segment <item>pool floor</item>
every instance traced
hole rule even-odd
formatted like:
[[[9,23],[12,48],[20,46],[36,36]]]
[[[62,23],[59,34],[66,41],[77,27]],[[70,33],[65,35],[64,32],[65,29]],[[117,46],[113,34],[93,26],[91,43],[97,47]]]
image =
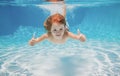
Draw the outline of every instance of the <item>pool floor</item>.
[[[72,40],[73,41],[69,41],[62,45],[51,44],[47,42],[44,43],[44,42],[38,44],[34,46],[33,47],[28,45],[27,43],[17,46],[9,46],[5,48],[0,48],[0,76],[119,76],[120,74],[120,43],[103,41],[95,40],[89,40],[84,43]]]

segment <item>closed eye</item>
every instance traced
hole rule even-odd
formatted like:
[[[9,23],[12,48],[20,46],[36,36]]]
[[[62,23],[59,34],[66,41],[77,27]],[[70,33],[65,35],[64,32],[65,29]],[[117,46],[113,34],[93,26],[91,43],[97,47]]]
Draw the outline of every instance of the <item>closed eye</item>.
[[[62,28],[59,30],[64,30]]]
[[[53,31],[57,31],[55,28]]]

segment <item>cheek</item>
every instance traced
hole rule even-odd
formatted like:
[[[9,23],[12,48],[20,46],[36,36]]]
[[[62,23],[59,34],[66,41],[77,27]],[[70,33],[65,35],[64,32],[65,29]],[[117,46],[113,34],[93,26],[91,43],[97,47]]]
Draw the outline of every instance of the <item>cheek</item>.
[[[53,34],[58,33],[55,31],[53,31]]]
[[[65,31],[66,30],[61,30],[61,33],[64,33]]]
[[[56,32],[54,31],[50,32],[53,34],[51,35],[56,35]]]

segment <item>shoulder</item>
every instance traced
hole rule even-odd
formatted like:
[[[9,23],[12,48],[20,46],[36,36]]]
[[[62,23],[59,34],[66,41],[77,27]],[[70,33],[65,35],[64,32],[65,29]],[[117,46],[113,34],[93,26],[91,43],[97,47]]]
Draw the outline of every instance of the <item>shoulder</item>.
[[[74,33],[67,31],[68,36],[69,36]]]
[[[48,34],[46,33],[41,36],[44,38],[48,38]]]

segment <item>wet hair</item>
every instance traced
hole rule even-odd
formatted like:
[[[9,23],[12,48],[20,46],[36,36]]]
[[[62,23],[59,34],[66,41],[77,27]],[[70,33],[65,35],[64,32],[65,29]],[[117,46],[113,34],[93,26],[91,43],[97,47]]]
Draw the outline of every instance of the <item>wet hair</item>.
[[[56,0],[59,1],[65,1],[63,0]],[[50,0],[44,0],[47,1],[52,1]]]
[[[52,15],[48,17],[44,24],[45,29],[49,32],[51,31],[51,27],[54,22],[61,24],[64,24],[65,28],[66,26],[66,22],[64,16],[62,16],[62,15],[57,13],[57,14]]]

